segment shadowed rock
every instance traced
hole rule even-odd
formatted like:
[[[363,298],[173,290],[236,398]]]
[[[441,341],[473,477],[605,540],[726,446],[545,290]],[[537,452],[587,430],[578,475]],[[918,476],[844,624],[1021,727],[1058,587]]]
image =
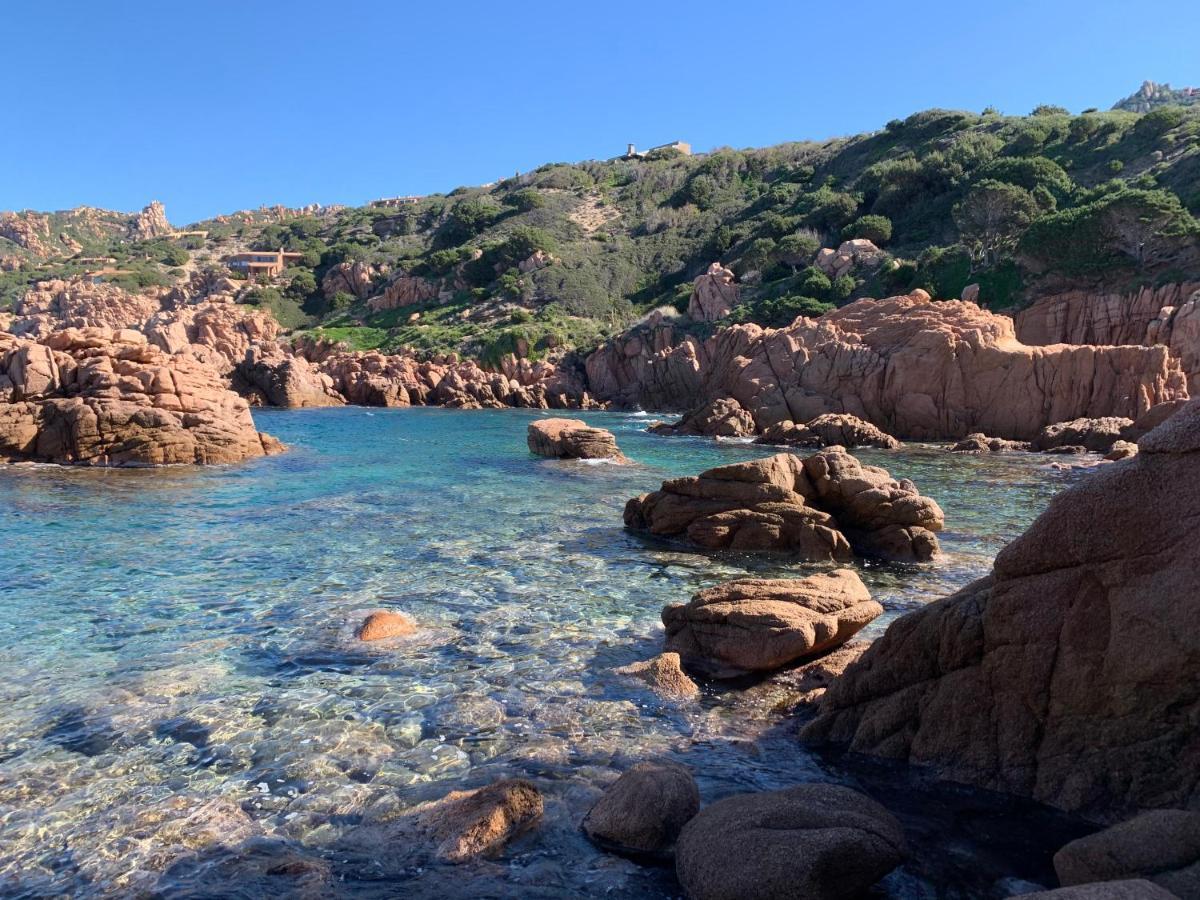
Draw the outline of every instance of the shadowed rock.
[[[856,897],[901,863],[906,853],[903,831],[893,816],[870,798],[844,787],[828,784],[807,784],[779,791],[730,797],[708,806],[685,826],[676,847],[676,872],[690,900],[790,900],[797,897],[818,899]]]
[[[688,767],[670,761],[649,761],[636,764],[613,783],[588,813],[582,824],[585,834],[600,846],[623,853],[661,855],[670,852],[683,826],[700,810],[700,796],[694,779]]]
[[[1184,900],[1200,900],[1200,813],[1180,810],[1157,810],[1144,813],[1132,819],[1065,845],[1054,857],[1055,869],[1063,886],[1144,878]]]

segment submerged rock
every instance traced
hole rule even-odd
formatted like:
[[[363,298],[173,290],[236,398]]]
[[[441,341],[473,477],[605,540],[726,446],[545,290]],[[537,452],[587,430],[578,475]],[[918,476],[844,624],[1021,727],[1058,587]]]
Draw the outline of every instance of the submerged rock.
[[[359,640],[368,642],[409,635],[416,631],[415,623],[408,617],[400,613],[387,610],[380,610],[369,613],[358,628],[356,634]]]
[[[748,579],[733,580],[698,592],[689,603],[669,606],[662,611],[667,651],[678,652],[687,667],[718,679],[778,669],[799,659],[831,650],[841,645],[884,611],[873,599],[857,574],[847,568],[796,580]]]
[[[884,469],[862,465],[841,448],[830,448],[805,459],[785,452],[765,459],[719,467],[694,476],[664,481],[661,490],[629,500],[623,515],[626,527],[668,537],[685,537],[689,542],[707,549],[789,552],[813,561],[849,561],[855,552],[900,560],[929,560],[939,549],[933,532],[942,528],[943,516],[935,501],[920,495],[910,481],[894,481]]]
[[[828,784],[807,784],[779,791],[730,797],[708,806],[684,827],[676,848],[676,872],[690,900],[790,900],[794,898],[846,898],[858,895],[902,863],[907,851],[903,832],[897,820],[875,801],[849,788]]]
[[[673,652],[665,652],[649,660],[634,663],[614,670],[616,674],[628,676],[639,679],[647,684],[657,693],[666,699],[680,700],[693,699],[699,696],[700,690],[696,683],[682,670],[680,654]]]
[[[552,458],[567,459],[608,459],[622,461],[626,459],[617,446],[614,435],[606,430],[589,426],[580,419],[551,418],[534,421],[528,427],[527,442],[531,453]]]
[[[669,761],[639,762],[618,778],[589,811],[582,824],[583,831],[601,847],[623,853],[661,855],[670,851],[684,825],[700,811],[700,799],[698,789],[690,770],[685,766]]]
[[[513,838],[536,823],[543,813],[543,800],[536,786],[524,779],[506,779],[476,790],[452,792],[441,799],[415,807],[407,817],[413,829],[432,845],[435,857],[447,862],[463,863],[498,851]]]
[[[1200,800],[1195,764],[1200,755],[1195,716],[1200,707],[1200,633],[1195,624],[1200,612],[1200,542],[1196,540],[1195,512],[1200,506],[1200,402],[1194,401],[1139,440],[1139,455],[1121,465],[1105,467],[1056,496],[1028,530],[998,553],[992,575],[900,619],[824,695],[817,718],[801,732],[809,742],[848,744],[853,750],[923,764],[950,779],[1023,796],[1108,821],[1139,807],[1194,807]]]
[[[1200,900],[1200,813],[1181,810],[1157,810],[1151,811],[1097,833],[1072,841],[1054,855],[1054,868],[1064,886],[1142,878],[1153,882],[1183,900]]]

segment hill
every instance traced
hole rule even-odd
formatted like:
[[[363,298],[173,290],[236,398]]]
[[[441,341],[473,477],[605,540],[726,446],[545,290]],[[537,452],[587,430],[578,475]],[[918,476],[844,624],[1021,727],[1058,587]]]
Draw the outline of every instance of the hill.
[[[739,283],[738,303],[727,319],[776,326],[864,297],[924,289],[939,297],[959,297],[969,285],[991,309],[1017,308],[1039,294],[1069,287],[1122,289],[1200,274],[1196,214],[1200,212],[1200,106],[1165,105],[1143,112],[1117,110],[1076,115],[1045,105],[1026,117],[932,109],[890,122],[877,132],[830,140],[689,155],[669,147],[638,157],[546,165],[492,185],[459,188],[445,195],[388,200],[353,208],[270,209],[234,214],[188,226],[189,235],[119,233],[119,222],[94,227],[76,253],[12,253],[0,228],[0,255],[14,271],[0,272],[0,305],[39,278],[80,272],[80,256],[105,255],[115,279],[136,286],[176,282],[247,250],[288,250],[297,253],[279,279],[246,288],[240,301],[272,310],[287,328],[363,348],[457,351],[488,361],[519,347],[530,357],[592,347],[659,306],[685,310],[693,279],[715,261],[731,269]],[[829,251],[849,239],[867,239],[881,249],[829,264]],[[57,219],[44,224],[42,234],[72,233]]]

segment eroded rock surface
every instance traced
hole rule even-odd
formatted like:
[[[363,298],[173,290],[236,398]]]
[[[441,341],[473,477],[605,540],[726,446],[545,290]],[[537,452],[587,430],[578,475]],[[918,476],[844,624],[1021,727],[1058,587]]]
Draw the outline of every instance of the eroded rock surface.
[[[1147,879],[1182,900],[1197,900],[1200,896],[1200,813],[1181,810],[1157,810],[1147,812],[1097,833],[1072,841],[1054,855],[1054,866],[1061,884],[1066,886],[1133,879]]]
[[[848,448],[866,446],[887,449],[895,449],[901,446],[900,441],[873,425],[849,414],[839,413],[826,413],[800,425],[788,420],[769,427],[754,442],[761,444],[815,447],[842,446]]]
[[[728,437],[741,437],[755,434],[754,418],[735,401],[729,398],[722,398],[706,403],[689,411],[675,424],[663,423],[652,426],[649,430],[654,433],[665,435]]]
[[[1200,633],[1194,625],[1200,610],[1200,542],[1195,538],[1200,495],[1200,402],[1193,401],[1140,440],[1136,458],[1097,471],[1057,496],[1029,529],[998,554],[992,575],[900,619],[825,694],[818,718],[802,732],[808,741],[848,744],[853,750],[927,765],[947,778],[1022,796],[1107,821],[1140,807],[1194,807],[1200,804],[1200,738],[1193,722],[1200,713],[1200,682],[1190,676],[1200,665]]]
[[[854,571],[841,569],[800,579],[737,579],[700,591],[686,604],[668,605],[662,612],[667,652],[678,652],[685,666],[714,678],[731,678],[749,673],[772,671],[803,658],[834,650],[884,612]]]
[[[734,282],[734,272],[717,262],[713,262],[704,273],[695,279],[688,307],[688,316],[697,321],[715,321],[728,315],[739,302],[739,288]]]
[[[626,459],[617,446],[614,435],[606,430],[589,426],[581,420],[556,418],[538,420],[529,424],[527,432],[527,443],[531,452],[537,455],[561,459],[607,459],[622,461]]]
[[[841,447],[831,447],[804,459],[786,452],[760,460],[723,466],[692,476],[664,481],[661,490],[629,500],[623,518],[628,528],[666,537],[681,537],[705,549],[790,552],[809,560],[848,561],[855,553],[897,560],[918,561],[931,559],[939,550],[934,532],[941,529],[945,518],[934,500],[920,495],[911,481],[896,481],[882,468],[862,465]]]
[[[40,343],[0,333],[0,459],[105,466],[232,463],[283,449],[276,440],[256,431],[245,400],[225,388],[217,372],[186,354],[169,355],[148,343],[142,332],[93,327],[53,332]]]

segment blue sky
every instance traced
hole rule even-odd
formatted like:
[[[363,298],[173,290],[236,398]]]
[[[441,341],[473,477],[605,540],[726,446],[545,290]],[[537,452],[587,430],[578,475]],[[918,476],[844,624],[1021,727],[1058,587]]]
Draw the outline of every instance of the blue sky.
[[[1147,79],[1200,86],[1200,3],[1165,0],[1132,8],[1128,2],[870,2],[847,4],[796,2],[479,2],[402,3],[343,0],[144,2],[42,0],[7,4],[0,22],[6,80],[0,115],[0,209],[60,209],[82,204],[129,210],[159,198],[176,224],[259,204],[359,203],[382,196],[441,191],[494,180],[547,162],[612,157],[632,141],[643,147],[680,138],[702,151],[723,145],[745,147],[859,132],[931,106],[1024,113],[1039,103],[1106,108]]]

